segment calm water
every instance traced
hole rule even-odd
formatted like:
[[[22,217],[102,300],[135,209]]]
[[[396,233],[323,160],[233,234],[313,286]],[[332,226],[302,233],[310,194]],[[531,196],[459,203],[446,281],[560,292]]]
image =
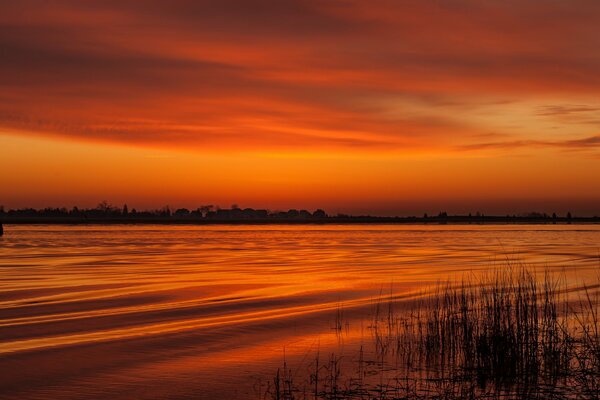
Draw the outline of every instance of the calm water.
[[[436,282],[504,267],[508,261],[518,261],[535,268],[557,270],[576,287],[596,276],[599,270],[600,226],[317,226],[173,227],[157,226],[66,227],[38,226],[8,226],[0,243],[0,398],[31,399],[123,399],[142,398],[257,399],[259,390],[282,361],[284,351],[290,363],[301,363],[311,349],[339,348],[341,338],[331,330],[341,307],[346,317],[348,342],[365,334],[362,318],[370,312],[375,298],[390,291],[401,300],[421,294]]]

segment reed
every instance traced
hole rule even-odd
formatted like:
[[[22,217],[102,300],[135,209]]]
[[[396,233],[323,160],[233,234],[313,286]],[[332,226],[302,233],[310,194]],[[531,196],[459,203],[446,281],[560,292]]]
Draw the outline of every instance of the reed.
[[[587,287],[573,300],[569,300],[569,291],[564,280],[548,273],[538,276],[526,269],[513,266],[478,278],[464,279],[457,283],[438,284],[431,295],[425,296],[408,308],[394,306],[394,296],[381,297],[375,302],[369,330],[371,334],[370,351],[361,346],[358,356],[342,370],[341,358],[332,353],[324,363],[317,355],[310,385],[311,398],[333,400],[356,399],[533,399],[564,399],[600,399],[600,325],[598,285]],[[287,393],[306,393],[306,383],[287,383]],[[337,312],[336,327],[342,326],[342,312]]]

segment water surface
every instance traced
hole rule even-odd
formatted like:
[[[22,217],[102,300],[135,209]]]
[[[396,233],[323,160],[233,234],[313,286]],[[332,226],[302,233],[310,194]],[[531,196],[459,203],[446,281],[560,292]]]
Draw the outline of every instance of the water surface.
[[[599,273],[600,226],[555,225],[521,226],[437,226],[351,225],[330,226],[54,226],[8,226],[0,244],[0,398],[31,399],[229,398],[256,399],[285,354],[293,362],[298,362],[315,347],[324,350],[340,346],[340,338],[332,329],[341,308],[346,316],[348,336],[361,337],[367,328],[361,321],[381,294],[391,292],[400,300],[417,297],[437,282],[496,269],[517,262],[539,269],[559,271],[573,285],[583,284]]]

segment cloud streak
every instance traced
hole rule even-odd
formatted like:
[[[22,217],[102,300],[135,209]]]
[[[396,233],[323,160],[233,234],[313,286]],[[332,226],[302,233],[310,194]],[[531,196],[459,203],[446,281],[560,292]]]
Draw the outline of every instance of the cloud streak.
[[[555,148],[567,150],[591,150],[600,148],[600,135],[587,137],[578,139],[555,141],[533,140],[503,141],[478,143],[461,146],[460,145],[459,150],[471,151],[497,149],[513,149],[538,147]]]
[[[473,1],[441,2],[385,1],[251,1],[104,1],[98,2],[25,0],[0,4],[0,129],[17,130],[23,134],[68,136],[76,140],[95,140],[139,145],[244,150],[285,149],[352,150],[362,149],[432,151],[468,151],[523,147],[595,149],[597,143],[591,140],[599,105],[589,103],[600,94],[600,44],[600,4],[594,1],[556,2],[515,1],[482,3]],[[528,120],[520,129],[508,129],[500,120],[518,119],[506,110],[513,99],[526,99],[530,106]],[[491,132],[512,138],[505,142],[472,144],[473,137]],[[539,140],[549,123],[557,124],[563,135],[559,140]],[[574,115],[584,115],[576,129],[572,127]]]

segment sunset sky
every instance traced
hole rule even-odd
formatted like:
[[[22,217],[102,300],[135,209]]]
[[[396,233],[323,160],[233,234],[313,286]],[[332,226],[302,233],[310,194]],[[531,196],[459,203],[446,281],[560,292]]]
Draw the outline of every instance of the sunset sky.
[[[103,200],[136,208],[195,207],[206,204],[277,209],[322,207],[331,212],[407,215],[438,212],[520,213],[529,211],[572,212],[583,215],[600,214],[600,1],[560,0],[534,1],[351,1],[247,0],[43,1],[23,0],[0,2],[0,203],[6,207],[93,206]]]

